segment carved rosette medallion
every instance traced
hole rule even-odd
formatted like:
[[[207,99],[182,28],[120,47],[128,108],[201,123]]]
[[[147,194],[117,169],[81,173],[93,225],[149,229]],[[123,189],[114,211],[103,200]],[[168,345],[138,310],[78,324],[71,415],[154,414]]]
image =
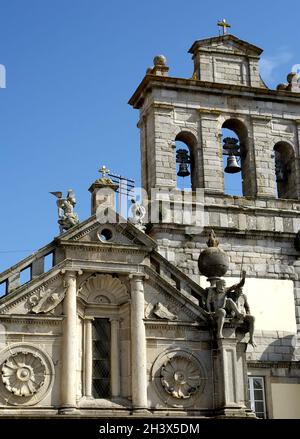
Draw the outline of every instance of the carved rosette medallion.
[[[53,385],[55,372],[53,362],[49,355],[44,351],[37,347],[28,343],[21,343],[12,344],[0,352],[0,404],[13,405],[30,406],[35,405],[44,399],[49,392]]]
[[[197,391],[201,384],[201,372],[197,363],[194,361],[183,356],[177,355],[165,362],[161,369],[161,383],[166,392],[173,396],[174,398],[183,399],[189,398]]]
[[[7,390],[17,396],[22,397],[27,397],[35,394],[44,384],[46,372],[46,368],[40,357],[35,354],[28,352],[17,352],[19,353],[12,354],[4,363],[2,367],[2,380]]]
[[[161,401],[158,407],[166,407],[170,406],[180,408],[196,407],[198,406],[205,388],[207,380],[207,375],[202,363],[198,357],[188,349],[174,348],[175,349],[165,351],[158,355],[151,368],[150,378]]]

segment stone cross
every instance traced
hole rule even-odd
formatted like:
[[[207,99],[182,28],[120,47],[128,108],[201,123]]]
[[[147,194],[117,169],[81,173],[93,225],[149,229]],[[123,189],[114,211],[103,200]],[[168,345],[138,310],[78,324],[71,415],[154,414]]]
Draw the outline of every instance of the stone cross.
[[[223,35],[227,34],[228,32],[228,28],[229,28],[232,26],[226,22],[226,19],[224,19],[220,21],[216,24],[220,27],[223,28]]]
[[[102,168],[99,169],[99,172],[102,173],[102,178],[106,178],[106,175],[111,171],[104,165],[103,164]]]

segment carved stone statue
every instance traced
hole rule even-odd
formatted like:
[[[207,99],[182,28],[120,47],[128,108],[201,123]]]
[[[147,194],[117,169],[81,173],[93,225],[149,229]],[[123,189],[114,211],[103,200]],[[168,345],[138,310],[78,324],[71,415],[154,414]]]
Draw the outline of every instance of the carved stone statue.
[[[132,203],[130,210],[131,210],[132,216],[130,216],[129,221],[133,223],[136,227],[142,231],[144,231],[146,227],[143,223],[143,221],[146,215],[146,210],[144,206],[138,203],[135,199],[131,199],[131,203]]]
[[[245,323],[250,336],[249,343],[254,347],[256,346],[253,338],[254,330],[254,324],[255,318],[250,314],[250,310],[246,295],[243,292],[243,287],[245,283],[246,276],[246,272],[242,270],[242,277],[239,283],[226,287],[226,281],[221,278],[227,271],[229,264],[228,258],[224,251],[218,248],[219,243],[212,229],[207,244],[207,248],[203,250],[200,254],[198,262],[200,272],[206,276],[211,286],[202,291],[204,296],[206,293],[206,309],[210,318],[216,323],[216,335],[218,339],[223,338],[223,328],[226,316],[231,318],[231,322],[237,323],[241,321]]]
[[[217,325],[217,338],[223,338],[223,328],[227,312],[229,312],[231,316],[234,316],[240,319],[243,318],[243,314],[239,310],[236,303],[233,299],[229,297],[229,292],[234,292],[244,285],[245,281],[246,272],[243,272],[242,280],[237,284],[233,285],[230,287],[226,287],[226,282],[222,279],[217,280],[215,287],[208,287],[207,306],[207,310],[216,321]]]
[[[75,194],[71,188],[67,193],[67,197],[62,199],[62,192],[49,192],[53,195],[57,197],[58,217],[58,223],[60,227],[60,234],[67,230],[79,223],[78,215],[74,212],[74,208],[76,204]]]
[[[254,330],[255,316],[251,315],[250,308],[246,295],[243,291],[243,284],[233,290],[229,289],[228,293],[230,298],[234,301],[237,307],[239,312],[242,316],[243,321],[246,323],[247,329],[249,333],[249,344],[251,344],[254,348],[256,345],[254,338]]]

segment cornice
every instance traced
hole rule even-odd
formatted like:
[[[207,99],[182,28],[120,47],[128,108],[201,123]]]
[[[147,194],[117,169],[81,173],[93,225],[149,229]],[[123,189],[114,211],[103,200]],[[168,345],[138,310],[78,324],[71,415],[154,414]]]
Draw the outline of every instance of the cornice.
[[[196,91],[213,94],[215,93],[224,95],[224,93],[238,95],[240,98],[247,97],[284,102],[287,101],[295,101],[296,103],[300,103],[300,95],[289,91],[273,90],[266,88],[252,87],[248,86],[213,82],[203,81],[193,79],[170,77],[154,76],[156,75],[147,74],[143,79],[127,103],[135,108],[140,108],[142,105],[141,98],[143,98],[144,93],[150,90],[154,87],[172,88],[177,90],[181,89],[185,91],[187,88],[192,91],[196,92]]]
[[[249,369],[253,369],[266,368],[268,369],[273,368],[281,368],[296,369],[300,369],[300,362],[298,361],[273,361],[275,362],[269,361],[247,361],[247,365]]]
[[[126,245],[115,243],[103,243],[95,241],[85,242],[69,241],[61,240],[61,247],[72,247],[77,250],[82,250],[87,252],[91,251],[112,253],[112,252],[121,253],[139,253],[137,254],[144,253],[146,254],[153,249],[150,247],[134,245]]]
[[[42,316],[30,315],[32,314],[20,315],[15,314],[9,315],[4,315],[0,314],[0,320],[3,321],[9,321],[9,323],[15,323],[41,325],[58,325],[63,321],[64,317]],[[38,335],[40,334],[36,334],[34,335]]]

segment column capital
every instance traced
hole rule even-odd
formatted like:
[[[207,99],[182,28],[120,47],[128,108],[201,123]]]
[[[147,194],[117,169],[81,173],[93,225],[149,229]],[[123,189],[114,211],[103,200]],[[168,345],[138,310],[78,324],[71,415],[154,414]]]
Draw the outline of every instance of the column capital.
[[[90,316],[84,316],[83,319],[84,322],[92,322],[95,318],[96,317]]]
[[[120,323],[123,319],[121,317],[115,316],[113,316],[109,318],[109,322],[115,322]]]
[[[129,279],[132,280],[148,280],[149,278],[149,276],[148,275],[144,273],[136,272],[137,273],[133,273],[129,274]]]
[[[80,269],[64,268],[61,270],[61,274],[66,275],[70,277],[76,277],[77,275],[79,276],[83,274],[83,271]]]

